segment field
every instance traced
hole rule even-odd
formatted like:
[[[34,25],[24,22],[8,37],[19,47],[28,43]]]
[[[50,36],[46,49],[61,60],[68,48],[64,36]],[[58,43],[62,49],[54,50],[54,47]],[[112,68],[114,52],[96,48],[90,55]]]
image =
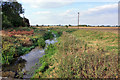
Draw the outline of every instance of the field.
[[[47,64],[46,66],[42,66],[37,70],[36,71],[33,77],[34,78],[47,78],[45,77],[52,78],[118,78],[118,35],[117,33],[118,31],[115,27],[113,31],[113,28],[91,28],[87,28],[73,29],[69,28],[63,29],[58,28],[53,30],[59,31],[63,31],[63,35],[58,38],[59,43],[54,44],[51,48],[58,47],[54,49],[55,51],[56,52],[51,52],[54,50],[52,49],[48,49],[48,53],[49,52],[47,55],[50,53],[49,57],[43,57],[43,62]],[[46,68],[47,65],[47,70]],[[52,56],[51,54],[52,53]],[[40,60],[41,62],[41,59]]]
[[[58,43],[53,44],[49,45],[45,51],[45,55],[41,58],[40,59],[40,63],[43,65],[38,67],[35,71],[33,78],[82,78],[118,78],[118,68],[120,65],[118,65],[118,28],[112,28],[114,27],[108,28],[109,27],[105,28],[102,27],[98,28],[92,27],[94,28],[88,28],[82,27],[78,29],[79,28],[52,28],[48,27],[44,28],[38,27],[29,27],[31,28],[26,27],[22,27],[20,28],[10,29],[2,31],[3,40],[2,41],[3,48],[2,53],[2,59],[3,57],[2,63],[7,65],[11,64],[15,57],[18,57],[22,55],[26,54],[31,50],[37,46],[42,47],[46,44],[43,44],[45,39],[49,39],[51,38],[47,36],[53,36],[49,35],[47,35],[52,33],[48,33],[45,35],[48,30],[49,30],[55,34],[56,34]],[[10,44],[8,45],[5,44]]]
[[[39,28],[66,28],[75,29],[79,29],[92,30],[96,30],[108,32],[117,33],[118,35],[118,32],[119,28],[117,27],[75,27],[77,26],[68,27],[58,26],[60,27],[56,26],[51,26],[47,27],[49,26],[39,27],[34,26],[34,27]]]

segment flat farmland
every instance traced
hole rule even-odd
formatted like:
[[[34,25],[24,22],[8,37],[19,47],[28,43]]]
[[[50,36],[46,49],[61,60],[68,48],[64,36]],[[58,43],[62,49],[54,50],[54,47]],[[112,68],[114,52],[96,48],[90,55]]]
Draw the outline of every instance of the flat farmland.
[[[106,32],[110,32],[118,34],[118,32],[120,29],[120,28],[116,27],[68,27],[70,28],[74,28],[72,29],[76,28],[80,29],[93,30],[102,31]]]
[[[72,26],[67,28],[74,29],[80,29],[93,30],[102,31],[106,32],[110,32],[118,34],[118,32],[120,29],[119,27],[80,27]],[[68,27],[58,26],[51,26],[47,27],[49,26],[38,27],[34,26],[34,27],[39,28],[66,28]]]

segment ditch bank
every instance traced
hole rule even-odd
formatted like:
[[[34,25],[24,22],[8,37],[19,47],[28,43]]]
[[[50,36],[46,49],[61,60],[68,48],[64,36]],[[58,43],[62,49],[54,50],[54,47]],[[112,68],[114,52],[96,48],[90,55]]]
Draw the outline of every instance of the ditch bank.
[[[43,65],[43,64],[39,62],[39,58],[43,57],[46,53],[45,53],[47,49],[48,47],[49,49],[49,45],[51,45],[57,42],[56,37],[56,36],[53,32],[52,35],[54,36],[49,35],[50,30],[49,32],[48,30],[48,34],[47,32],[45,36],[44,34],[45,37],[43,38],[46,39],[45,42],[45,46],[46,47],[42,48],[37,47],[29,52],[29,53],[19,57],[15,59],[13,63],[9,65],[3,67],[2,69],[3,73],[2,71],[2,77],[11,78],[24,78],[22,79],[26,78],[30,78],[32,77],[35,70],[42,65]]]

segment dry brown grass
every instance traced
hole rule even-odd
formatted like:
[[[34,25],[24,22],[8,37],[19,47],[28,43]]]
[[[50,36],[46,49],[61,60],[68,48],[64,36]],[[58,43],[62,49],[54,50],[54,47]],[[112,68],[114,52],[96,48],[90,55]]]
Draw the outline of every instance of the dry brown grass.
[[[93,30],[99,31],[110,32],[118,34],[119,27],[81,27],[74,26],[70,27],[67,28],[71,29],[80,29]],[[39,28],[65,28],[67,27],[59,26],[53,26],[47,27],[49,26],[38,27],[34,26],[34,27]]]

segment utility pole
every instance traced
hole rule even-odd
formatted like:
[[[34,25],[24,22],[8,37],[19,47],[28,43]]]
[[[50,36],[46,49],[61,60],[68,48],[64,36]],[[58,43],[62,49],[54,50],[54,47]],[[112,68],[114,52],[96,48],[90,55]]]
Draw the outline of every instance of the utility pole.
[[[78,28],[79,26],[79,11],[78,13]]]
[[[78,27],[79,25],[79,11],[78,13]]]

